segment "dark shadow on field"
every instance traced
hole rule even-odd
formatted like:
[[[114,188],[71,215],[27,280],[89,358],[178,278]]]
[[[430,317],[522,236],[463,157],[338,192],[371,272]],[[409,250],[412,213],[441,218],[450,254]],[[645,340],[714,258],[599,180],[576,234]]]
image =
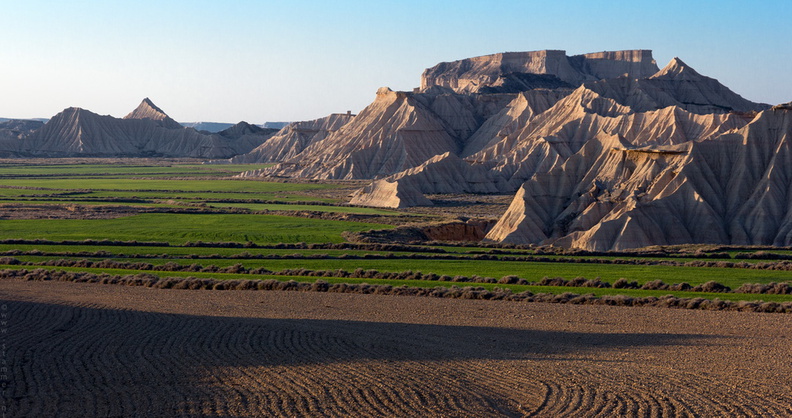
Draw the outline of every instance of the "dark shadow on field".
[[[692,339],[714,338],[712,335],[694,334],[587,333],[478,326],[457,326],[337,320],[246,318],[171,314],[12,301],[7,303],[10,310],[20,312],[37,311],[48,314],[23,318],[25,323],[13,323],[17,335],[9,335],[18,342],[33,340],[49,344],[96,340],[93,344],[117,347],[121,350],[136,348],[138,353],[156,353],[165,357],[189,355],[202,361],[212,358],[228,365],[274,365],[371,359],[414,360],[477,359],[516,359],[564,352],[602,350],[627,347],[678,345]],[[23,319],[14,314],[16,322]]]
[[[9,325],[6,337],[10,374],[7,403],[11,410],[49,417],[57,411],[79,411],[93,401],[89,415],[125,415],[123,408],[133,404],[136,411],[178,410],[188,397],[212,396],[201,391],[213,384],[210,377],[217,370],[240,367],[318,365],[369,360],[380,361],[416,361],[540,359],[558,360],[566,355],[627,347],[647,347],[684,344],[707,336],[683,334],[623,334],[528,330],[478,326],[450,326],[334,320],[278,319],[196,316],[8,301]]]

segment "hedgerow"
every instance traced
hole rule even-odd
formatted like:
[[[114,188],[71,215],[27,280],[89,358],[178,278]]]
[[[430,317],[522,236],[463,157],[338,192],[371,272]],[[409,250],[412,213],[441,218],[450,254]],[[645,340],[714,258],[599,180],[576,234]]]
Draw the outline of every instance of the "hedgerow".
[[[722,310],[785,313],[792,313],[792,302],[727,301],[718,299],[711,300],[702,298],[681,298],[670,295],[659,297],[634,297],[623,295],[607,295],[599,297],[592,294],[583,295],[567,292],[560,294],[541,293],[535,294],[529,291],[513,294],[511,290],[497,288],[490,290],[480,287],[469,286],[461,287],[457,286],[428,288],[370,284],[329,283],[320,279],[312,283],[294,281],[280,281],[272,279],[260,280],[221,280],[191,277],[184,278],[170,277],[161,278],[148,273],[140,273],[133,275],[116,275],[44,269],[40,268],[35,270],[19,269],[0,269],[0,279],[14,279],[32,281],[65,281],[70,282],[111,284],[169,289],[216,290],[265,290],[373,294],[463,299],[498,300],[521,302],[535,302],[622,306],[649,306],[709,310]]]

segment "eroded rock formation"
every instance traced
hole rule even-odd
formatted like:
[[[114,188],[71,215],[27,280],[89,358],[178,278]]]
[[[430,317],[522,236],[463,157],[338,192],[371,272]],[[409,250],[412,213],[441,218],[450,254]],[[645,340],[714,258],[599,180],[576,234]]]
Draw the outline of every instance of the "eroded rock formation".
[[[540,88],[518,93],[512,100],[478,127],[463,143],[461,152],[450,150],[415,167],[379,180],[358,193],[353,202],[375,206],[397,207],[422,201],[417,193],[477,193],[517,191],[512,204],[486,238],[497,242],[550,244],[594,250],[624,249],[652,245],[700,243],[792,245],[792,175],[787,167],[792,167],[790,115],[792,108],[789,104],[773,106],[748,101],[709,77],[703,76],[676,57],[664,69],[650,71],[646,54],[605,54],[593,65],[592,54],[564,59],[560,53],[501,54],[442,64],[425,71],[422,88],[428,94],[487,96],[486,87],[499,87],[510,76],[514,87],[521,80],[538,80],[513,74],[536,74],[553,77],[575,87]],[[393,199],[395,191],[412,199]],[[623,68],[628,75],[615,74]]]
[[[708,140],[687,142],[679,145],[633,148],[616,137],[594,139],[563,164],[545,173],[537,174],[522,185],[507,212],[488,235],[488,239],[503,242],[537,242],[599,250],[621,249],[655,245],[714,243],[745,245],[792,245],[792,208],[789,197],[792,192],[792,178],[788,168],[792,163],[792,110],[777,109],[760,112],[749,124]]]
[[[279,131],[265,142],[248,153],[236,156],[230,159],[230,163],[239,164],[282,162],[299,154],[307,147],[315,142],[321,141],[331,133],[335,132],[354,118],[353,114],[332,114],[329,116],[315,120],[290,123]]]
[[[360,179],[384,177],[419,165],[436,155],[450,151],[457,155],[463,148],[465,139],[471,136],[485,120],[502,109],[512,99],[513,95],[488,95],[426,94],[391,91],[387,88],[380,88],[377,93],[375,101],[361,112],[350,122],[320,141],[314,141],[299,154],[268,170],[264,170],[264,174],[271,175],[325,179]]]
[[[71,157],[78,156],[101,157],[172,157],[225,158],[250,151],[269,137],[273,131],[264,131],[243,123],[222,134],[203,134],[191,128],[184,128],[164,113],[147,98],[140,105],[123,119],[99,115],[84,109],[71,107],[55,116],[39,129],[15,141],[6,142],[7,150],[16,157]]]
[[[544,50],[527,52],[507,52],[441,63],[424,71],[421,80],[421,90],[429,90],[434,87],[447,88],[459,93],[484,93],[494,91],[521,91],[538,88],[576,87],[585,81],[614,78],[626,75],[635,78],[647,78],[659,70],[649,50],[610,51],[572,56],[567,56],[564,50]],[[510,84],[513,89],[503,89]]]

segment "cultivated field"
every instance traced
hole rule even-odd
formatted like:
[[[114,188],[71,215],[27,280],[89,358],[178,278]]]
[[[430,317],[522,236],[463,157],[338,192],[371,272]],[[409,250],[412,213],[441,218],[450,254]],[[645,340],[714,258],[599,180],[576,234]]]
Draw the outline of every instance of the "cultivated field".
[[[792,323],[790,315],[652,308],[630,308],[305,292],[167,290],[93,284],[9,281],[0,288],[8,323],[5,339],[9,364],[6,410],[12,416],[566,416],[789,416],[792,412],[792,364],[788,360]]]
[[[725,415],[792,416],[788,353],[792,307],[792,248],[683,246],[601,254],[533,246],[517,247],[454,242],[348,242],[379,230],[384,237],[407,226],[418,232],[427,225],[490,212],[503,206],[501,197],[440,196],[445,208],[399,211],[350,207],[343,201],[360,184],[243,180],[230,176],[259,166],[206,166],[190,161],[104,160],[0,162],[0,297],[8,322],[0,337],[9,348],[10,369],[4,405],[12,416],[147,416],[156,415],[263,416],[271,415],[502,416]]]

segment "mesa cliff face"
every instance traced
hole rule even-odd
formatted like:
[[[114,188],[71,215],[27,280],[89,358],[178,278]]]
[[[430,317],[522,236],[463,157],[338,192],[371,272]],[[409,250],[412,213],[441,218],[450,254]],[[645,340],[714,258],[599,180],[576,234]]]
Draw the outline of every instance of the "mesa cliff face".
[[[614,78],[627,74],[635,78],[647,78],[659,70],[649,50],[609,51],[568,57],[563,50],[543,50],[541,51],[501,53],[441,63],[424,71],[421,80],[421,90],[426,91],[436,87],[451,89],[458,93],[478,93],[491,91],[489,89],[522,79],[527,87],[531,80],[538,84],[541,80],[548,84],[554,81],[557,86],[576,87],[585,81]]]

